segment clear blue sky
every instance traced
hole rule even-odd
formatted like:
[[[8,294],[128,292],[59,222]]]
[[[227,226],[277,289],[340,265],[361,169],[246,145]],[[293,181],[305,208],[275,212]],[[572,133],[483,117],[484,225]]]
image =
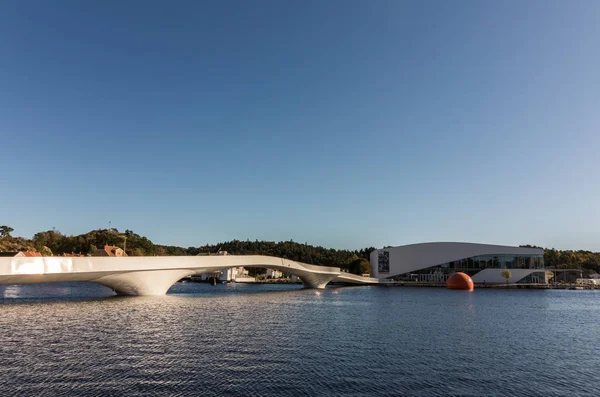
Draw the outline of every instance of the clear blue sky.
[[[193,246],[233,239],[292,240],[338,248],[392,245],[429,241],[461,241],[600,250],[600,1],[332,1],[44,1],[13,1],[0,2],[0,129],[2,180],[0,223],[14,226],[16,235],[27,236],[54,227],[69,235],[100,228],[132,229],[158,243]]]

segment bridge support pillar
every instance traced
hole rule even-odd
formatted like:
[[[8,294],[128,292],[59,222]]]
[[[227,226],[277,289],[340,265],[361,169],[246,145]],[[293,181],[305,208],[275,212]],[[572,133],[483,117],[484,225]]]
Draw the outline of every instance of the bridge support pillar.
[[[119,295],[134,296],[150,296],[165,295],[169,288],[177,281],[196,272],[189,270],[176,269],[174,270],[160,270],[131,272],[119,273],[101,277],[92,281],[106,286],[112,289]]]
[[[324,289],[328,283],[338,276],[335,274],[324,274],[308,273],[300,276],[303,283],[304,288],[319,289]]]

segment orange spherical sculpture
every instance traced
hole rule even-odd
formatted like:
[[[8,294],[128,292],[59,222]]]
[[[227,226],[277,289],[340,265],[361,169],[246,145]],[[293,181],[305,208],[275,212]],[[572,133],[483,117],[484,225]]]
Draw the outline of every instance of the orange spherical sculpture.
[[[474,284],[470,276],[462,272],[457,272],[450,277],[447,281],[447,289],[463,290],[467,290],[472,291],[474,288]]]

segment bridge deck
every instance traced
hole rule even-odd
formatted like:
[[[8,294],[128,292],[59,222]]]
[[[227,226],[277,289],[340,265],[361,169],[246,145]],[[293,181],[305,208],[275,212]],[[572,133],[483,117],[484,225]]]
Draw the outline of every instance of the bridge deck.
[[[339,277],[340,281],[358,284],[374,284],[373,280],[343,273],[336,267],[317,266],[276,257],[259,255],[227,255],[223,256],[165,256],[143,257],[14,257],[0,258],[0,284],[12,284],[79,281],[95,282],[108,286],[123,295],[163,295],[173,283],[186,276],[239,266],[270,268],[295,275],[301,278],[305,286],[311,288],[324,288],[327,283]]]

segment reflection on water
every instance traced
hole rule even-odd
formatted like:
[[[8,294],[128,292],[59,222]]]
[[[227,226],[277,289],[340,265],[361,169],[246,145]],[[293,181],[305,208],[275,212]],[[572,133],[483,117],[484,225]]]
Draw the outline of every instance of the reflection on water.
[[[599,313],[600,293],[593,291],[507,291],[477,290],[471,293],[438,289],[357,287],[304,290],[297,285],[240,285],[176,284],[165,297],[120,298],[104,287],[84,283],[0,287],[0,327],[3,336],[0,346],[0,395],[122,395],[133,396],[170,395],[412,395],[416,396],[479,395],[598,395],[590,385],[600,371],[600,361],[595,351]]]

